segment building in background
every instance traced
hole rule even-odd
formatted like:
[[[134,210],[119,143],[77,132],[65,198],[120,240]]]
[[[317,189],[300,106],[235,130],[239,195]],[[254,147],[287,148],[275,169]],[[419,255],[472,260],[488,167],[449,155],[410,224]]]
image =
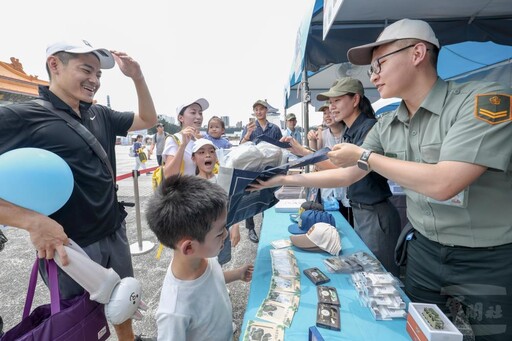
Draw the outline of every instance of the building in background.
[[[229,116],[222,116],[220,117],[223,122],[224,122],[225,126],[226,127],[230,127],[230,120]]]
[[[14,57],[10,58],[11,63],[0,61],[0,105],[5,105],[30,100],[38,97],[38,85],[48,85],[50,84],[46,81],[38,79],[38,76],[30,75],[26,74],[20,61]]]

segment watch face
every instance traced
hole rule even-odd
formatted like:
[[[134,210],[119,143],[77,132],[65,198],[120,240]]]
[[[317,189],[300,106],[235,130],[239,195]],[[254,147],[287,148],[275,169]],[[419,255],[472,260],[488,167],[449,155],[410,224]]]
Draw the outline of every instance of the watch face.
[[[368,171],[369,167],[368,168],[368,163],[364,161],[360,160],[358,160],[357,164],[359,168],[365,171]]]
[[[365,150],[364,150],[360,158],[357,163],[357,164],[359,168],[365,171],[369,171],[370,168],[367,161],[368,161],[369,157],[372,152],[373,151]]]

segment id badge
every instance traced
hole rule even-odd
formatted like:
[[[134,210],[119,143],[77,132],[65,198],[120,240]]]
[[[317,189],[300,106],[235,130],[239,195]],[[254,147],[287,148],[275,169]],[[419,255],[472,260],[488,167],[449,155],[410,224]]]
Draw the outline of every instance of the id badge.
[[[469,188],[465,188],[465,189],[453,197],[447,200],[443,201],[439,201],[429,197],[427,197],[427,201],[432,203],[445,205],[458,207],[462,208],[466,208],[467,206]]]

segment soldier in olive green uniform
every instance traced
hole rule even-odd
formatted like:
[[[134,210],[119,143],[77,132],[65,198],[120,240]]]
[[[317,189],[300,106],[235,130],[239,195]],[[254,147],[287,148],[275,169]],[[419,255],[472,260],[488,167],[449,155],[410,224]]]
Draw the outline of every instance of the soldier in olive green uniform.
[[[511,89],[500,84],[479,82],[457,84],[439,79],[435,68],[439,47],[439,43],[429,25],[421,21],[404,19],[388,26],[374,43],[354,48],[348,52],[349,61],[358,65],[371,64],[369,75],[383,97],[400,97],[404,100],[396,111],[382,118],[369,133],[361,147],[343,145],[331,155],[331,161],[340,166],[353,165],[365,149],[373,152],[363,160],[372,170],[400,184],[406,193],[408,217],[416,232],[408,247],[406,290],[412,301],[437,303],[445,312],[454,299],[463,306],[477,340],[512,340],[512,147]]]
[[[313,187],[331,187],[348,186],[373,171],[401,185],[407,196],[407,215],[415,230],[414,237],[408,244],[407,269],[405,287],[411,301],[435,303],[447,313],[463,306],[459,312],[468,319],[477,340],[512,340],[512,119],[511,108],[512,88],[497,84],[480,82],[458,84],[438,79],[436,67],[440,45],[430,26],[424,21],[403,19],[387,27],[374,43],[354,48],[348,51],[349,61],[357,65],[370,65],[369,73],[371,80],[383,98],[398,97],[403,100],[397,110],[381,118],[369,132],[362,146],[346,143],[336,145],[328,155],[332,163],[341,168],[306,174],[278,176],[251,186],[256,189],[278,185],[294,185],[306,183]]]

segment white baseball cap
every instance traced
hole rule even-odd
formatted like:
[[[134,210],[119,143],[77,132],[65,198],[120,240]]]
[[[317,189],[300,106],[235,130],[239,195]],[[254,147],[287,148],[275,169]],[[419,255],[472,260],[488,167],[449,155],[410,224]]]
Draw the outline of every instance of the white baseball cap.
[[[341,239],[339,233],[335,227],[327,223],[320,222],[315,224],[309,229],[307,233],[299,235],[291,235],[290,238],[292,244],[299,248],[309,251],[325,251],[335,256],[339,255],[341,251]]]
[[[176,108],[176,113],[179,115],[182,110],[187,107],[195,103],[196,103],[201,107],[203,111],[205,110],[209,107],[209,103],[206,99],[202,98],[200,98],[192,101],[188,101],[181,105]]]
[[[418,39],[432,44],[439,48],[440,46],[438,39],[436,37],[434,32],[431,27],[427,22],[420,20],[402,19],[386,27],[382,32],[374,43],[363,45],[349,49],[347,56],[350,62],[355,65],[369,65],[372,61],[372,50],[376,47],[402,39]]]
[[[46,50],[46,58],[59,52],[65,52],[75,54],[83,54],[92,53],[100,60],[100,69],[109,69],[115,66],[115,62],[114,58],[108,49],[100,48],[96,48],[92,47],[88,41],[84,40],[78,40],[76,41],[62,41],[54,43],[48,46]]]
[[[214,149],[218,149],[217,148],[213,143],[213,142],[205,138],[200,138],[194,142],[192,150],[192,153],[196,153],[199,149],[203,147],[203,146],[210,145],[214,147]]]

